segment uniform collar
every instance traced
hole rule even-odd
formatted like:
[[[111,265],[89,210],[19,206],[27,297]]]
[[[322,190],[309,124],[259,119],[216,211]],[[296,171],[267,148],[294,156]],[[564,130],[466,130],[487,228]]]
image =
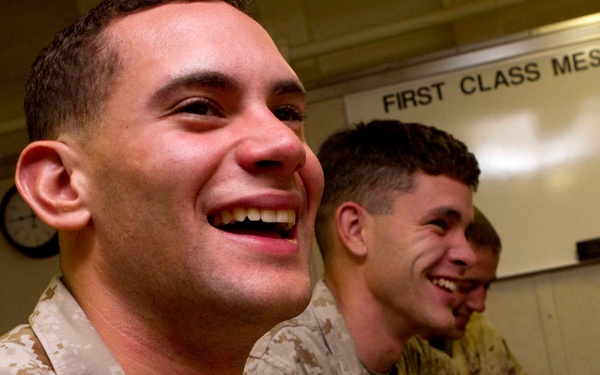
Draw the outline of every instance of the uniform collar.
[[[38,302],[36,308],[30,318],[30,323],[32,328],[45,350],[57,375],[77,373],[123,375],[123,371],[104,343],[87,317],[59,276],[55,276]]]

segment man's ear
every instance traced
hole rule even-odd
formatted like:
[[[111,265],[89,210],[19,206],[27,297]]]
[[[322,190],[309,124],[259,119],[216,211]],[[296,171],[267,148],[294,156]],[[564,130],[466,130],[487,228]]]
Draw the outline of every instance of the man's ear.
[[[368,252],[368,246],[365,240],[365,232],[367,221],[370,217],[369,213],[360,205],[354,202],[349,201],[343,203],[336,209],[335,216],[335,223],[338,235],[348,250],[357,257],[365,257]]]
[[[91,216],[82,198],[81,186],[74,179],[80,172],[78,168],[79,162],[77,153],[67,145],[57,141],[37,141],[28,145],[21,154],[17,167],[15,181],[20,194],[42,220],[50,226],[62,230],[76,230],[84,228],[89,221]]]

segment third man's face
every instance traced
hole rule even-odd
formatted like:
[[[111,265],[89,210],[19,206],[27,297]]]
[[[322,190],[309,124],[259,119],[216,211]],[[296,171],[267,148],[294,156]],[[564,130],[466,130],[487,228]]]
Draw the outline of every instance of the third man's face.
[[[485,306],[487,291],[490,285],[496,278],[496,271],[499,261],[499,254],[492,249],[482,247],[478,248],[474,248],[477,259],[476,264],[467,270],[463,279],[458,284],[458,291],[459,301],[453,311],[456,321],[455,326],[446,335],[453,340],[464,336],[467,324],[473,312],[477,312],[481,313],[485,310]]]

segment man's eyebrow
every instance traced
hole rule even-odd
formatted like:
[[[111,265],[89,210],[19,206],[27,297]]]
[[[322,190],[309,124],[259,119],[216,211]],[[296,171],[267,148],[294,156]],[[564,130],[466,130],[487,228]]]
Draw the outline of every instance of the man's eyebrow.
[[[149,105],[153,107],[160,103],[165,102],[172,95],[180,90],[193,89],[203,87],[209,87],[227,91],[234,91],[239,92],[240,88],[237,82],[230,77],[222,73],[213,71],[202,71],[183,75],[173,79],[153,93],[148,101]]]
[[[451,207],[447,207],[443,206],[445,207],[436,207],[429,211],[429,216],[445,217],[449,217],[453,218],[457,220],[461,220],[462,216],[461,212]]]
[[[288,79],[290,80],[284,80],[278,81],[272,86],[271,90],[272,94],[276,96],[291,95],[298,95],[302,97],[302,98],[306,98],[307,94],[305,90],[301,84],[296,80]]]

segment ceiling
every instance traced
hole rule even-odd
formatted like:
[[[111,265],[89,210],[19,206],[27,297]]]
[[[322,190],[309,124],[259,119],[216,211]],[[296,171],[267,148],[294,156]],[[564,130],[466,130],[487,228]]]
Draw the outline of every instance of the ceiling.
[[[253,15],[268,31],[308,89],[319,87],[370,72],[395,66],[412,59],[488,41],[578,17],[600,12],[600,1],[596,0],[254,0]],[[0,0],[0,116],[0,178],[3,166],[12,165],[26,141],[22,111],[22,89],[28,68],[37,53],[54,33],[71,23],[81,14],[96,4],[99,0]]]

